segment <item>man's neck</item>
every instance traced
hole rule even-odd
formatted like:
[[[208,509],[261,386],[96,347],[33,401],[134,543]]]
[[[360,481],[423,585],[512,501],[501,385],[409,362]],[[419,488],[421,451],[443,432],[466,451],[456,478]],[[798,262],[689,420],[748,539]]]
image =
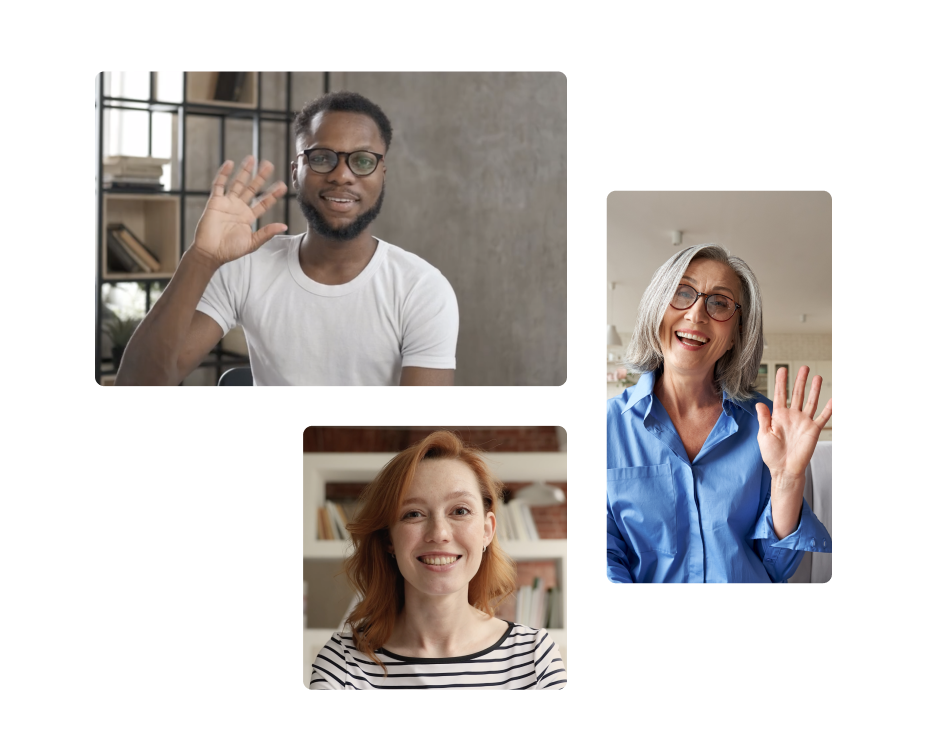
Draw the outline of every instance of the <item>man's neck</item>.
[[[354,239],[343,241],[332,240],[310,230],[308,226],[299,248],[299,262],[304,273],[318,283],[329,285],[341,285],[349,282],[359,275],[372,259],[377,247],[377,241],[368,229]]]

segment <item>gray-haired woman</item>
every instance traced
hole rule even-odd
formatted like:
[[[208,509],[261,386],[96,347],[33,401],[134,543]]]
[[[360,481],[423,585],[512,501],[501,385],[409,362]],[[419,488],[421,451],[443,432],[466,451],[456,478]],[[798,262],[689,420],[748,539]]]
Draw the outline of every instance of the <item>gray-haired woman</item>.
[[[637,384],[609,401],[607,412],[607,576],[614,582],[783,582],[794,573],[805,551],[831,552],[831,537],[803,499],[805,472],[820,434],[831,415],[831,399],[815,418],[822,378],[814,377],[806,405],[802,405],[809,369],[803,365],[796,379],[791,405],[787,408],[785,369],[777,374],[773,402],[752,391],[764,349],[760,286],[747,264],[717,244],[703,244],[681,250],[656,271],[641,301],[634,333],[624,358],[629,370],[642,374]]]

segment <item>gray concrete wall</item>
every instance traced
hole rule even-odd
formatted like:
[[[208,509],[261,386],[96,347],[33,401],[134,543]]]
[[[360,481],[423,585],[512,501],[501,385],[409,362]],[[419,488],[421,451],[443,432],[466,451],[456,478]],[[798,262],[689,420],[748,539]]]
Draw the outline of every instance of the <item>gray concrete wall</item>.
[[[332,89],[350,89],[368,97],[382,107],[394,126],[394,140],[388,155],[387,194],[383,212],[374,226],[377,235],[423,257],[447,277],[457,293],[461,320],[458,346],[456,383],[463,385],[557,385],[566,381],[566,79],[561,73],[363,73],[332,73]]]

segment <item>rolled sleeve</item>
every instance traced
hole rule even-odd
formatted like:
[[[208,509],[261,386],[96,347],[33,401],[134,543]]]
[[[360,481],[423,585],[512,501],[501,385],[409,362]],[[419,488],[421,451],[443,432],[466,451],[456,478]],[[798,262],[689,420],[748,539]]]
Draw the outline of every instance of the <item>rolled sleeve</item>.
[[[805,551],[832,553],[832,542],[830,534],[813,512],[807,501],[803,500],[799,523],[793,532],[782,539],[777,539],[774,531],[772,515],[772,503],[768,500],[765,509],[758,520],[752,535],[755,545],[755,551],[762,560],[766,570],[774,582],[785,582],[797,569]]]

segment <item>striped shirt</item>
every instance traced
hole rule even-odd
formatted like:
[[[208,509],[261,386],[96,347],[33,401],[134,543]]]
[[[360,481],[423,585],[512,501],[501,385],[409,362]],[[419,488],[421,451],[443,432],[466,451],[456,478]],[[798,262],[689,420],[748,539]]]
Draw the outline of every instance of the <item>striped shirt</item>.
[[[508,628],[500,639],[489,648],[466,656],[446,658],[418,658],[401,656],[380,648],[376,653],[386,666],[388,675],[384,677],[382,668],[356,648],[350,631],[336,633],[321,650],[313,665],[310,689],[424,689],[433,688],[472,689],[562,689],[566,687],[566,671],[557,646],[547,632],[508,622]]]

